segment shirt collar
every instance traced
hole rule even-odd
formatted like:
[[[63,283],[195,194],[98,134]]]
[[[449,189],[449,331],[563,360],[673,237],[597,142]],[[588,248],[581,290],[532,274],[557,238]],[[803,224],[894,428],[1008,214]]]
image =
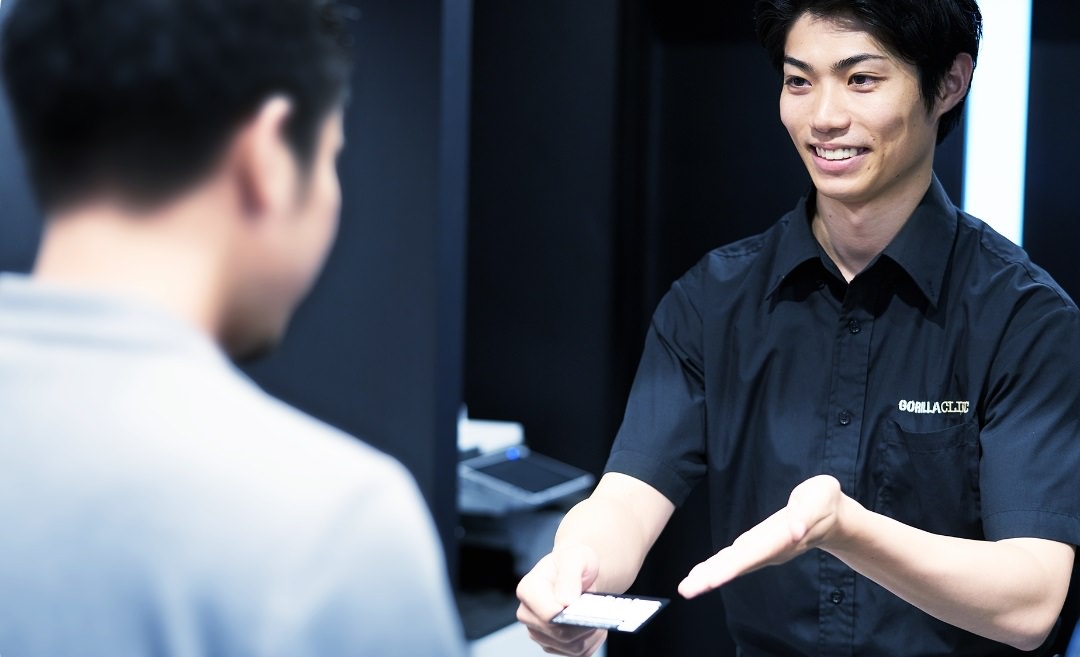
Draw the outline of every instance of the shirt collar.
[[[192,325],[162,310],[109,294],[38,281],[22,274],[0,273],[0,332],[12,330],[71,345],[80,344],[104,350],[110,347],[132,351],[167,351],[183,353],[189,358],[210,359],[224,363],[228,360],[211,338]]]
[[[812,233],[808,211],[811,196],[814,192],[813,188],[800,199],[795,207],[780,220],[782,233],[770,277],[770,285],[765,298],[771,297],[794,270],[804,263],[816,260],[820,262],[821,252],[819,245]]]
[[[922,292],[931,305],[937,306],[942,289],[946,270],[958,227],[956,208],[948,197],[938,178],[934,174],[930,187],[909,219],[882,253],[900,266]]]
[[[881,255],[892,260],[909,276],[931,305],[937,305],[957,228],[956,210],[937,177],[933,175],[930,187],[908,220],[894,239],[886,246]],[[788,224],[780,240],[770,279],[771,283],[767,296],[771,296],[793,271],[805,262],[824,258],[820,246],[812,233],[808,209],[813,188],[780,222]]]

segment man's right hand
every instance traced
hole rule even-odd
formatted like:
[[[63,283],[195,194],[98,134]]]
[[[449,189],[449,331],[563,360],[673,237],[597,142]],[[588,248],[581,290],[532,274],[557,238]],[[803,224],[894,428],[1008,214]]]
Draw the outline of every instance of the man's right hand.
[[[602,478],[590,497],[574,506],[560,524],[552,553],[544,557],[520,582],[517,591],[519,600],[518,619],[528,627],[530,637],[548,653],[578,657],[587,657],[594,654],[607,637],[606,631],[550,623],[551,619],[586,592],[621,593],[633,583],[648,551],[673,512],[675,506],[655,488],[633,477],[615,472],[607,472]],[[603,559],[603,577],[599,575]]]
[[[551,624],[550,620],[591,587],[596,580],[599,570],[599,560],[595,551],[584,544],[557,548],[539,561],[533,569],[522,579],[517,588],[517,595],[520,601],[516,618],[528,628],[530,637],[548,653],[576,657],[587,657],[594,654],[607,637],[607,631],[572,626]]]

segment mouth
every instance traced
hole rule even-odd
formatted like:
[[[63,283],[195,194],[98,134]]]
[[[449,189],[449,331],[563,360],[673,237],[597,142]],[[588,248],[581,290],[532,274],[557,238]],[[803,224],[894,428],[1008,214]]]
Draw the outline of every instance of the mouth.
[[[851,159],[859,155],[866,153],[870,149],[852,147],[846,148],[826,148],[819,146],[813,146],[813,150],[818,157],[829,161],[841,161]]]

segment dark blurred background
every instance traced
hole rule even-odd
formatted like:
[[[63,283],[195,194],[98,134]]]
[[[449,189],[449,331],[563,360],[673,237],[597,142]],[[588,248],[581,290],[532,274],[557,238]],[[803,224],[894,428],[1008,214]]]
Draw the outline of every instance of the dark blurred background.
[[[458,577],[458,518],[455,505],[457,412],[466,402],[473,417],[521,421],[532,448],[599,475],[619,422],[650,314],[670,283],[711,248],[763,230],[793,205],[809,181],[778,118],[779,80],[753,36],[751,0],[352,0],[361,12],[354,94],[347,121],[348,145],[340,164],[344,193],[341,233],[325,272],[278,353],[249,370],[269,391],[397,456],[414,472],[439,524],[453,574]],[[1071,197],[1078,176],[1073,153],[1080,150],[1077,94],[1066,75],[1080,59],[1080,4],[1034,0],[1024,245],[1075,299],[1080,297],[1080,218]],[[689,603],[677,601],[633,640],[612,639],[608,655],[731,655],[717,596]],[[0,270],[26,271],[31,265],[39,221],[24,184],[5,109],[0,105]],[[695,495],[674,517],[634,588],[644,594],[670,596],[689,567],[709,554],[705,495]],[[956,131],[939,149],[937,171],[955,201],[961,200],[964,132]]]

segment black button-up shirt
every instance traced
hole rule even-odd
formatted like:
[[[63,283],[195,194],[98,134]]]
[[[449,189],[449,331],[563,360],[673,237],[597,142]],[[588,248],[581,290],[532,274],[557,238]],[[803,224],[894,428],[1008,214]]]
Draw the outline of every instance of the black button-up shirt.
[[[672,287],[656,311],[622,425],[606,469],[643,479],[679,505],[698,482],[707,478],[713,517],[712,536],[717,550],[785,504],[792,488],[811,476],[826,473],[838,478],[844,491],[867,508],[919,528],[944,535],[991,540],[1027,536],[1080,544],[1080,312],[1059,286],[1020,249],[952,205],[936,179],[900,233],[868,267],[847,284],[811,234],[807,197],[767,232],[711,252]],[[863,577],[826,552],[814,550],[786,564],[743,576],[722,589],[731,633],[746,657],[806,655],[1012,655],[1020,652],[938,621]]]

